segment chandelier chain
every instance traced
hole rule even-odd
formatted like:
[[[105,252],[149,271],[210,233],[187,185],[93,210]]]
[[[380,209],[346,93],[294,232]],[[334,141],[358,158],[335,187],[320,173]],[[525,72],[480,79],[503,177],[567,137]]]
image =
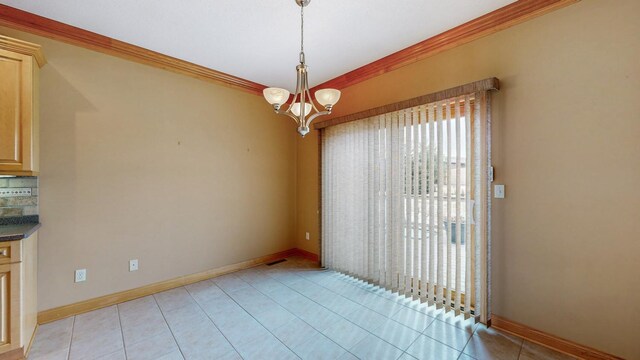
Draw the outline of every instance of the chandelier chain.
[[[299,7],[301,7],[301,62],[304,62],[304,5]]]

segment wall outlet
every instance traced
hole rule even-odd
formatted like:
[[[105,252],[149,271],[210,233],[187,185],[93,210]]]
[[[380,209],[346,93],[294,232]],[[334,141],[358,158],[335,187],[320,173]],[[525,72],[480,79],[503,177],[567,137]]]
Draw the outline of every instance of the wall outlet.
[[[310,240],[310,233],[308,232],[306,232],[305,236],[306,240]]]
[[[494,197],[500,199],[505,198],[505,185],[494,185]]]
[[[87,277],[87,273],[86,269],[79,269],[75,271],[75,283],[82,282],[86,281]]]
[[[138,269],[138,259],[133,259],[129,261],[129,270],[130,272],[139,270]]]

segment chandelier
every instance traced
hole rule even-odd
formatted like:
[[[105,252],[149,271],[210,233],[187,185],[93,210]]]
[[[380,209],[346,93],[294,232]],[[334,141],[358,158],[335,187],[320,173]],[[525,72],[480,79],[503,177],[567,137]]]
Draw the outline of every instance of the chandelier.
[[[263,90],[263,94],[265,98],[273,107],[275,113],[288,116],[294,120],[298,126],[297,131],[303,138],[309,131],[309,126],[314,119],[320,116],[331,114],[332,108],[339,100],[341,92],[335,89],[323,89],[315,91],[315,99],[325,110],[319,111],[310,94],[308,83],[307,67],[305,63],[304,44],[304,8],[309,4],[311,0],[295,0],[301,9],[301,48],[299,58],[300,64],[296,66],[297,78],[295,93],[286,111],[281,110],[282,105],[286,103],[291,93],[285,89],[269,87]]]

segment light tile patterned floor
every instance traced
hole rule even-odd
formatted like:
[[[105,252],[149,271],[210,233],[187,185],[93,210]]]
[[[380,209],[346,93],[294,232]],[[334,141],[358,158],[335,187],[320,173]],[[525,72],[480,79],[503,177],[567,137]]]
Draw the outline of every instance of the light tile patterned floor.
[[[40,326],[28,360],[83,359],[320,359],[463,359],[571,359],[566,356],[523,340],[448,314],[339,273],[317,269],[311,262],[298,258],[290,258],[285,262],[271,266],[260,266]]]

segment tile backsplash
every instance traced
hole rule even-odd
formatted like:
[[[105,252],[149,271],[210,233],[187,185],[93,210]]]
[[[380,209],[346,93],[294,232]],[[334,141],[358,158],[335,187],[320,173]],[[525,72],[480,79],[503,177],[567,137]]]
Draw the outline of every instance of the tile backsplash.
[[[0,177],[0,218],[16,217],[32,215],[38,215],[38,177]],[[31,195],[29,196],[1,195],[4,193],[12,193],[15,188],[31,189]]]

